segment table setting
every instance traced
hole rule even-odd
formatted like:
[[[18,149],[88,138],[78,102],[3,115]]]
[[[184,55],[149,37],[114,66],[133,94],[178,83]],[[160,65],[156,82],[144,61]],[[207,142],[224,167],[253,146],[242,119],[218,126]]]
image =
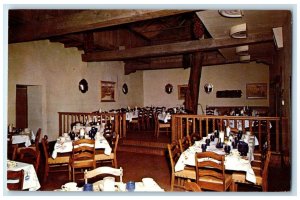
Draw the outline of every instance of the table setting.
[[[228,140],[222,143],[218,137],[213,137],[217,134],[216,133],[211,133],[206,136],[208,137],[203,137],[200,141],[196,141],[194,145],[190,147],[181,154],[175,166],[175,172],[180,171],[184,169],[186,165],[195,166],[195,154],[198,152],[211,151],[216,153],[220,155],[225,155],[225,160],[224,164],[226,170],[241,171],[246,172],[246,180],[255,183],[256,181],[254,172],[251,166],[251,162],[252,156],[248,146],[244,141],[245,140],[241,138],[240,142],[242,147],[245,143],[248,148],[242,148],[238,148],[239,145],[233,146],[231,142],[236,142]],[[243,153],[247,150],[246,154]]]
[[[24,170],[24,177],[23,188],[21,189],[25,190],[27,189],[30,191],[34,191],[38,190],[41,186],[39,182],[37,174],[33,165],[31,164],[16,161],[8,160],[7,161],[7,170],[15,171]],[[11,180],[7,180],[8,183]]]
[[[151,178],[147,177],[142,179],[142,181],[138,182],[133,181],[123,182],[117,182],[115,181],[115,177],[107,176],[109,177],[104,177],[103,180],[100,180],[92,184],[91,183],[87,183],[82,186],[83,187],[78,187],[76,182],[69,182],[62,185],[60,189],[57,189],[53,191],[68,192],[76,192],[80,191],[87,192],[161,192],[165,191],[155,182],[153,178]]]
[[[73,141],[68,133],[64,133],[63,136],[59,137],[56,142],[54,146],[54,149],[52,153],[52,158],[54,159],[56,158],[58,153],[63,153],[72,152],[73,147],[72,143]],[[95,141],[95,148],[98,149],[104,149],[104,154],[109,155],[111,154],[112,150],[112,149],[108,142],[103,135],[103,133],[97,132],[95,135],[94,139]],[[86,134],[85,133],[84,138],[89,139],[91,139],[89,135],[90,134]],[[74,140],[79,140],[79,137],[75,136]]]
[[[35,140],[35,135],[33,131],[28,128],[23,129],[25,130],[21,130],[18,132],[13,134],[11,138],[12,140],[12,144],[19,144],[24,143],[26,147],[30,146],[31,144],[31,140]]]

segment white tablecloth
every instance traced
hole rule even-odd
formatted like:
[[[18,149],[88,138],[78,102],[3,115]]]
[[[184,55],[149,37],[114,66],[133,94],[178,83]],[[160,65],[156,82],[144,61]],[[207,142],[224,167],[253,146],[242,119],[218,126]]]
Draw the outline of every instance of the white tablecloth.
[[[250,162],[251,161],[243,159],[238,155],[237,155],[233,153],[232,154],[225,156],[225,168],[226,170],[245,171],[246,173],[246,180],[255,183],[256,181],[255,175]],[[202,152],[201,145],[205,143],[204,140],[201,140],[197,147],[196,143],[181,154],[181,155],[175,166],[175,172],[183,170],[186,165],[195,166],[195,153],[198,152]],[[225,155],[223,148],[219,149],[215,147],[217,140],[217,139],[209,144],[211,145],[207,147],[207,151],[212,151],[221,155]],[[233,152],[238,150],[234,149],[233,148]]]
[[[31,140],[29,135],[25,134],[23,135],[19,134],[17,135],[13,135],[12,138],[12,144],[18,144],[25,143],[26,148],[27,147],[31,145]]]
[[[237,127],[235,127],[235,120],[229,120],[229,126],[232,128],[236,128],[242,130],[242,120],[237,120]],[[249,128],[249,120],[244,120],[244,122],[245,128]],[[271,123],[269,123],[269,127],[271,130],[272,126]],[[225,119],[224,124],[226,126],[227,126],[227,122]],[[253,127],[255,122],[253,121],[252,121],[252,125]]]
[[[163,113],[165,112],[158,114],[158,119],[162,121],[164,121],[164,123],[167,123],[169,119],[170,121],[171,117],[171,114],[169,113]]]
[[[10,162],[15,162],[16,166],[10,166],[10,164],[7,168],[7,170],[15,171],[24,170],[24,175],[23,190],[28,189],[30,190],[28,191],[35,191],[39,189],[41,187],[35,170],[33,165],[31,164],[21,162],[13,161],[7,161]],[[9,182],[9,181],[10,180],[6,181]]]
[[[54,149],[52,153],[52,157],[54,160],[57,156],[57,153],[63,153],[72,152],[73,147],[72,145],[72,141],[68,136],[63,143],[58,139],[56,143],[55,144]],[[104,154],[109,155],[110,155],[112,150],[107,140],[101,135],[102,136],[96,137],[95,142],[95,148],[98,149],[104,149]]]
[[[126,112],[126,120],[129,120],[127,121],[131,122],[133,118],[138,118],[138,110],[130,112]]]

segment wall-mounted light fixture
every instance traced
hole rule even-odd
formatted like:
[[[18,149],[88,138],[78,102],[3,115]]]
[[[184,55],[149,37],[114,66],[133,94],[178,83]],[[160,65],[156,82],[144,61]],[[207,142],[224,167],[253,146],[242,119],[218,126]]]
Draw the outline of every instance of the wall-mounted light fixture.
[[[204,85],[204,89],[207,94],[210,94],[213,90],[213,85],[209,83],[208,83]]]
[[[173,86],[171,84],[167,84],[165,87],[165,92],[168,94],[172,93],[173,90]]]
[[[88,84],[86,80],[84,79],[82,79],[79,83],[79,89],[82,93],[86,93],[84,92],[88,91]]]
[[[236,25],[232,27],[231,26],[230,32],[230,36],[233,38],[246,38],[247,36],[247,27],[246,23],[244,23],[242,24]]]

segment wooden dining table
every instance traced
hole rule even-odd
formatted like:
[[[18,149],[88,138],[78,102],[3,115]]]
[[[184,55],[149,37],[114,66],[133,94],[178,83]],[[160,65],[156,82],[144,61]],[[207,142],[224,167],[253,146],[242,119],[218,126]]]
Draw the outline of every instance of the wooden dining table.
[[[251,182],[256,183],[256,180],[254,172],[251,165],[251,157],[253,156],[249,156],[241,157],[237,149],[232,149],[231,147],[231,151],[230,154],[226,154],[224,150],[224,148],[218,148],[216,147],[217,141],[217,137],[214,141],[210,142],[210,143],[209,147],[208,145],[206,151],[211,151],[221,155],[225,155],[225,160],[224,164],[226,170],[235,171],[242,171],[246,173],[246,180],[250,181]],[[195,166],[195,156],[196,152],[202,152],[201,145],[201,144],[205,144],[205,139],[207,138],[203,138],[203,139],[197,142],[182,153],[179,158],[176,164],[175,165],[175,172],[183,170],[186,166]],[[208,139],[210,136],[212,134],[208,134]]]

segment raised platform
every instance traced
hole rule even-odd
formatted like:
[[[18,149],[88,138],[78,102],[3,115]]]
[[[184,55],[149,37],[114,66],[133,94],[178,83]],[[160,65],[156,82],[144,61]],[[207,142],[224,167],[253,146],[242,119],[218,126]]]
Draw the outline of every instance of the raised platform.
[[[154,137],[154,135],[153,131],[131,131],[133,132],[128,132],[126,138],[124,138],[120,139],[118,147],[118,151],[132,152],[145,154],[156,155],[164,156],[166,154],[167,150],[167,144],[170,143],[170,139],[168,135],[161,134],[159,138]]]

